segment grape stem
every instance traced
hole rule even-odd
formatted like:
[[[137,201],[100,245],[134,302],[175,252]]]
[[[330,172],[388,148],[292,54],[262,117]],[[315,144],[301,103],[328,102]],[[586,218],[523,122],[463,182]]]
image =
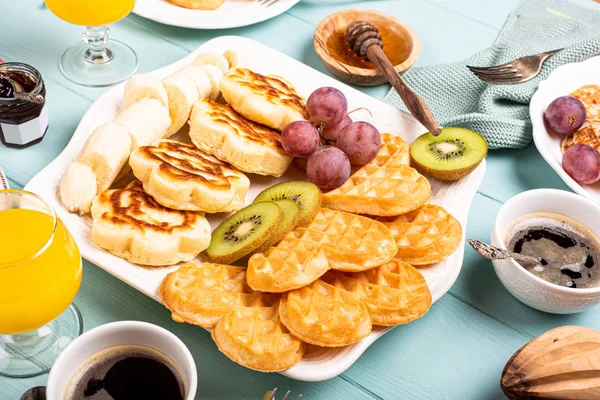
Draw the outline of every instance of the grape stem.
[[[314,126],[316,127],[320,138],[320,143],[321,147],[335,144],[337,140],[333,140],[325,138],[322,134],[323,129],[327,126],[324,122],[320,122]]]
[[[373,116],[371,112],[368,108],[362,107],[358,107],[360,108],[357,108],[348,112],[347,115],[349,115],[357,111],[364,110],[365,110],[369,113],[370,117],[374,117]]]

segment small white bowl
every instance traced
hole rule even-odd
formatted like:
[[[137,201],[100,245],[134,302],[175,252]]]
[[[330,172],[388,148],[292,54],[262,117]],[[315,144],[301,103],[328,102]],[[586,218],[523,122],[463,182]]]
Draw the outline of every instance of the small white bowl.
[[[495,271],[499,279],[509,292],[522,302],[538,310],[558,314],[567,314],[579,312],[595,306],[600,302],[600,287],[583,289],[573,289],[550,283],[534,275],[511,259],[493,261]],[[600,206],[594,202],[574,193],[553,189],[538,189],[524,192],[517,195],[508,200],[501,208],[496,218],[491,236],[491,245],[506,249],[506,240],[511,223],[520,216],[536,212],[547,212],[561,214],[571,218],[583,224],[600,236]],[[595,267],[600,269],[600,264]]]
[[[129,344],[145,346],[160,351],[171,359],[177,366],[181,372],[186,390],[185,400],[194,400],[197,389],[197,370],[191,353],[182,341],[172,333],[161,327],[149,323],[134,321],[121,321],[103,325],[92,329],[80,336],[66,347],[53,364],[49,375],[46,393],[48,400],[61,400],[72,376],[83,363],[96,353],[110,347]]]

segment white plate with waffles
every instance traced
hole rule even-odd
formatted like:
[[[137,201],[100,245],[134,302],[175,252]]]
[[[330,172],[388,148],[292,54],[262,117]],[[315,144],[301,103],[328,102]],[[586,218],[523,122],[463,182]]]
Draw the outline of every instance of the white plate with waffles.
[[[90,133],[98,126],[113,119],[121,107],[124,83],[109,90],[94,103],[83,117],[70,142],[62,154],[31,180],[25,188],[42,196],[49,201],[77,240],[83,257],[159,302],[157,290],[165,275],[178,267],[143,267],[132,264],[101,249],[90,240],[91,218],[69,213],[59,201],[58,185],[69,163],[74,161]],[[419,135],[424,132],[424,128],[409,115],[345,85],[293,59],[263,45],[248,39],[232,36],[226,36],[211,40],[180,61],[150,73],[162,79],[192,62],[199,53],[210,51],[221,53],[228,49],[232,49],[247,57],[253,70],[259,73],[279,75],[291,82],[302,96],[306,97],[318,87],[332,86],[341,90],[348,99],[349,109],[364,107],[371,111],[371,116],[366,112],[361,115],[361,119],[372,123],[382,132],[388,132],[399,135],[410,143]],[[434,302],[441,298],[452,286],[459,274],[463,260],[464,240],[470,205],[484,177],[486,165],[484,160],[470,175],[456,182],[444,183],[431,179],[432,193],[431,202],[445,208],[460,221],[464,229],[460,247],[443,262],[419,268],[429,285]],[[285,376],[304,381],[322,381],[339,375],[352,365],[371,344],[392,328],[374,328],[370,336],[353,345],[336,349],[321,350],[305,355],[304,359],[293,367],[283,372]],[[260,191],[279,182],[306,178],[295,168],[290,166],[289,171],[279,178],[249,175],[251,184],[245,203],[250,204]],[[223,219],[223,215],[208,215],[209,222],[214,229]],[[404,344],[398,343],[399,351]]]
[[[185,8],[165,0],[138,0],[133,11],[137,15],[163,24],[198,29],[222,29],[240,27],[255,24],[275,17],[285,12],[301,0],[298,0],[249,0],[225,0],[222,6],[214,10],[198,10]]]
[[[566,64],[557,68],[540,84],[530,103],[530,116],[533,128],[533,138],[538,151],[547,162],[573,191],[600,204],[600,182],[588,185],[578,183],[567,174],[562,166],[562,151],[561,147],[562,135],[550,134],[546,128],[543,117],[543,113],[550,103],[558,97],[568,95],[586,85],[600,85],[600,56],[590,58],[583,62]],[[594,96],[600,96],[600,92]]]

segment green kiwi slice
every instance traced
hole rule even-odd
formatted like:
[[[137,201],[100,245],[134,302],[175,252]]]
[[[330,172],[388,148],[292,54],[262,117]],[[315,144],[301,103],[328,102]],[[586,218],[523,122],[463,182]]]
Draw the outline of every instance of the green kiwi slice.
[[[414,141],[410,148],[410,152],[412,164],[420,171],[434,178],[445,181],[454,181],[466,176],[476,168],[486,155],[488,147],[485,139],[478,133],[468,129],[455,127],[443,128],[440,136],[434,136],[430,133],[423,134]]]
[[[285,199],[285,200],[274,201],[281,209],[283,213],[283,218],[273,235],[264,243],[255,250],[255,252],[264,252],[279,242],[291,231],[296,227],[300,218],[300,209],[294,201]]]
[[[224,264],[230,264],[245,256],[260,246],[272,236],[279,226],[283,218],[283,213],[278,205],[273,202],[264,202],[260,203],[254,203],[240,210],[223,221],[212,233],[211,242],[206,251],[212,262]]]
[[[255,203],[269,201],[288,200],[292,200],[298,205],[300,212],[300,217],[297,226],[306,226],[311,222],[318,211],[322,201],[322,194],[318,187],[313,183],[304,181],[289,181],[277,184],[266,189],[259,194],[254,201]]]

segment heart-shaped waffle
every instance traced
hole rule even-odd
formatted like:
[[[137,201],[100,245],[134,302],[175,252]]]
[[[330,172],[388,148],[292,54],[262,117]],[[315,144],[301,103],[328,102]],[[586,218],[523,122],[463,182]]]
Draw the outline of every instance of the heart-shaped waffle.
[[[263,294],[255,292],[246,284],[246,275],[245,268],[227,265],[207,263],[191,263],[181,267],[175,271],[168,274],[164,279],[159,289],[159,294],[163,303],[172,313],[172,319],[178,322],[185,322],[211,329],[225,313],[237,305],[251,306],[260,304]]]
[[[382,216],[396,216],[414,210],[427,202],[431,194],[431,187],[427,179],[411,167],[404,165],[399,165],[392,167],[381,167],[373,163],[369,163],[357,171],[341,186],[323,195],[323,205],[328,208],[353,213]]]
[[[234,361],[248,368],[265,372],[274,372],[284,370],[299,362],[305,351],[305,344],[295,336],[291,335],[289,331],[280,321],[277,300],[273,301],[273,296],[263,297],[263,305],[250,307],[238,306],[229,311],[221,318],[212,331],[212,337],[221,352]]]
[[[317,279],[330,269],[346,271],[361,271],[381,265],[392,259],[397,251],[393,238],[385,225],[366,217],[322,208],[306,228],[297,228],[291,232],[276,246],[271,248],[265,253],[257,253],[250,258],[248,263],[247,280],[250,287],[258,291],[279,293],[298,288],[309,284]]]
[[[412,212],[398,217],[392,222],[385,223],[392,233],[398,246],[397,258],[412,265],[426,265],[442,261],[455,251],[461,243],[462,237],[462,228],[459,222],[443,208],[436,205],[428,204]]]
[[[392,260],[384,265],[367,271],[355,273],[344,273],[336,271],[329,271],[320,279],[334,286],[355,293],[366,305],[372,318],[373,324],[383,326],[391,326],[408,323],[424,315],[430,308],[432,301],[431,293],[423,276],[417,269],[406,263],[398,260]]]
[[[399,136],[388,133],[381,133],[381,147],[375,159],[369,163],[381,167],[396,167],[402,165],[410,166],[410,146]]]
[[[318,279],[308,286],[285,293],[280,300],[279,309],[281,321],[290,331],[293,335],[310,344],[327,347],[337,347],[352,344],[369,335],[372,328],[372,320],[366,305],[356,294],[341,288],[333,286]]]

